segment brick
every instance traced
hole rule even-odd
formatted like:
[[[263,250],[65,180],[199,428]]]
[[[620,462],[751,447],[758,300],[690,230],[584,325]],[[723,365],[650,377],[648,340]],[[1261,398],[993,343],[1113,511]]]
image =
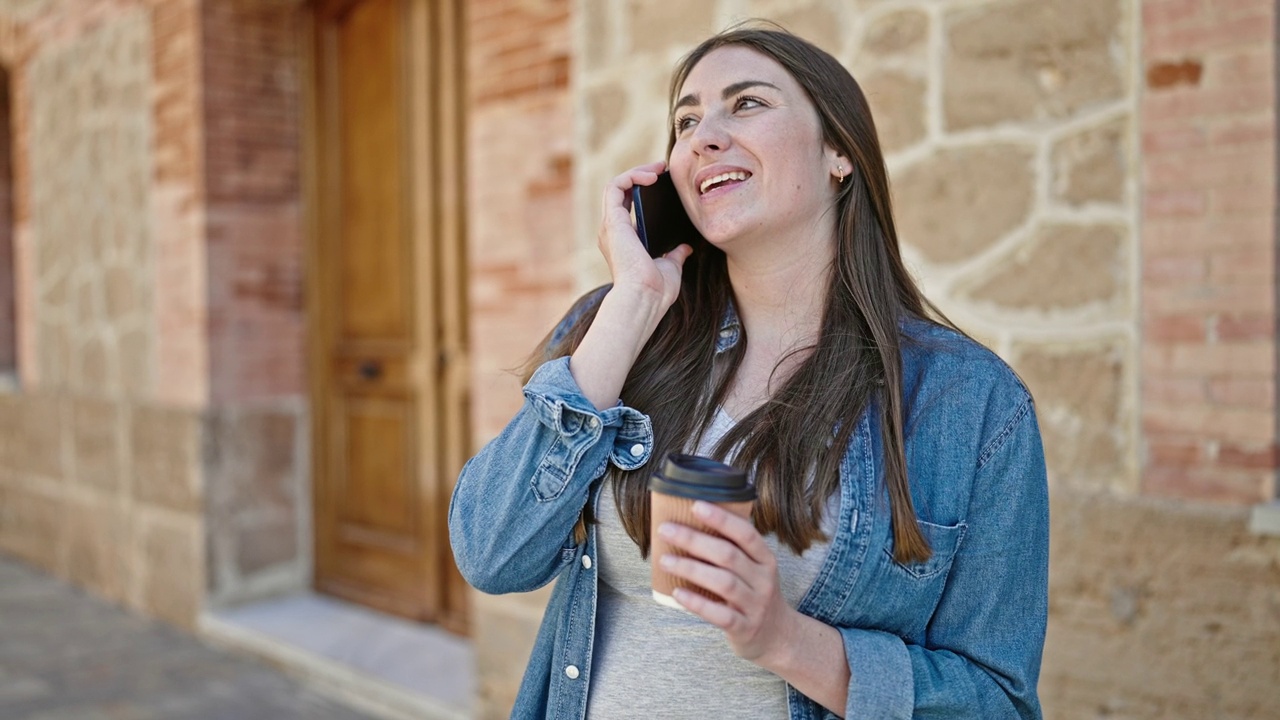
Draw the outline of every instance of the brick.
[[[1167,219],[1153,218],[1144,222],[1142,248],[1145,255],[1158,255],[1199,252],[1214,248],[1233,247],[1250,247],[1271,242],[1273,223],[1271,218],[1245,217],[1210,217],[1198,222],[1188,222],[1182,219]]]
[[[1275,117],[1273,113],[1268,112],[1251,117],[1231,118],[1215,123],[1209,132],[1209,143],[1214,146],[1248,145],[1261,146],[1275,146]]]
[[[1171,378],[1150,373],[1143,377],[1141,383],[1141,393],[1143,401],[1164,405],[1174,405],[1186,403],[1204,405],[1209,399],[1206,381],[1199,377],[1183,378]]]
[[[1215,337],[1224,342],[1235,342],[1266,341],[1275,338],[1276,332],[1275,314],[1271,312],[1251,315],[1237,315],[1233,314],[1220,316],[1215,319]]]
[[[1194,217],[1204,215],[1208,204],[1208,197],[1205,191],[1197,189],[1179,189],[1175,190],[1155,191],[1149,190],[1145,193],[1143,207],[1144,211],[1148,216],[1159,217]]]
[[[1221,377],[1208,380],[1208,395],[1211,402],[1219,406],[1252,409],[1269,409],[1275,406],[1275,384],[1273,380],[1261,378]]]
[[[1150,441],[1146,446],[1146,458],[1148,467],[1183,467],[1202,464],[1206,458],[1208,453],[1202,442],[1195,439],[1161,439]]]
[[[1143,259],[1142,273],[1144,281],[1153,285],[1167,286],[1173,284],[1166,281],[1174,281],[1178,287],[1189,281],[1200,282],[1208,276],[1208,266],[1205,258],[1194,254],[1179,254],[1177,255],[1153,255]]]
[[[1228,186],[1271,183],[1275,175],[1271,157],[1244,150],[1202,149],[1173,155],[1165,155],[1146,159],[1143,164],[1143,175],[1148,190],[1183,189],[1207,189]]]
[[[1147,315],[1142,322],[1142,331],[1144,340],[1149,343],[1194,343],[1203,342],[1208,339],[1209,320],[1203,315],[1195,314],[1186,315]]]
[[[1181,288],[1171,287],[1144,287],[1143,298],[1144,306],[1153,312],[1163,314],[1208,313],[1255,313],[1268,311],[1275,303],[1273,288],[1266,284],[1254,284]]]
[[[1280,452],[1275,444],[1256,445],[1252,446],[1229,444],[1224,444],[1219,447],[1216,460],[1219,466],[1232,468],[1266,470],[1276,468],[1280,463]]]
[[[1265,472],[1233,470],[1221,468],[1205,469],[1150,469],[1144,472],[1142,486],[1144,494],[1163,497],[1241,505],[1260,502],[1266,485]]]
[[[1212,252],[1209,256],[1210,278],[1212,282],[1220,284],[1247,282],[1272,284],[1275,274],[1274,264],[1276,256],[1274,248],[1262,246],[1253,248],[1244,248],[1231,251],[1221,250]]]
[[[1143,115],[1150,117],[1152,126],[1176,120],[1183,121],[1198,118],[1215,118],[1264,111],[1270,108],[1275,94],[1267,88],[1254,85],[1238,86],[1199,88],[1176,87],[1159,93],[1148,93],[1143,97],[1141,105]]]
[[[1193,344],[1146,345],[1142,350],[1143,368],[1148,371],[1167,371],[1171,374],[1196,375],[1230,375],[1261,377],[1270,376],[1274,371],[1276,352],[1269,344],[1257,343],[1240,343],[1230,344],[1221,343],[1213,345]]]
[[[1206,144],[1206,130],[1198,124],[1185,123],[1181,125],[1144,131],[1142,137],[1142,147],[1145,155],[1154,156],[1169,152],[1178,152],[1191,149],[1203,148]]]
[[[1142,427],[1147,434],[1174,433],[1197,437],[1216,438],[1244,443],[1265,443],[1274,441],[1275,419],[1270,409],[1262,409],[1191,405],[1187,404],[1172,406],[1145,403],[1142,412]]]
[[[1180,61],[1159,61],[1151,63],[1147,66],[1146,77],[1147,86],[1153,90],[1168,88],[1181,85],[1196,86],[1200,84],[1203,67],[1199,60],[1182,60]]]
[[[1184,55],[1197,55],[1219,50],[1234,50],[1252,44],[1262,45],[1271,41],[1273,34],[1270,12],[1260,13],[1234,17],[1216,22],[1199,23],[1175,27],[1165,30],[1157,27],[1144,34],[1144,55],[1148,57],[1162,57]]]
[[[1223,87],[1235,85],[1249,85],[1266,92],[1275,74],[1275,51],[1270,45],[1226,54],[1213,54],[1206,57],[1204,68],[1204,84],[1208,87]],[[1275,90],[1269,90],[1273,95]]]
[[[1199,22],[1204,18],[1205,4],[1204,0],[1146,0],[1141,3],[1142,25],[1144,29],[1152,30],[1167,29]]]
[[[1217,187],[1210,192],[1210,204],[1213,214],[1218,217],[1237,216],[1271,217],[1276,207],[1275,188],[1272,182],[1259,183],[1227,187]]]

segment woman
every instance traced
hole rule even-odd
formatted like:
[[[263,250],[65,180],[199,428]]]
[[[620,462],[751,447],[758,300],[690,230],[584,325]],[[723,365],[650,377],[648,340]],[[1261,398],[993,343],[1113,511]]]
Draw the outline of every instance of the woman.
[[[834,58],[797,37],[773,29],[739,28],[708,39],[679,64],[673,79],[668,162],[637,167],[607,185],[599,243],[614,282],[580,300],[544,343],[517,417],[462,470],[450,510],[451,539],[458,565],[470,583],[488,593],[529,591],[558,578],[512,716],[521,718],[710,717],[1040,717],[1036,688],[1047,613],[1047,493],[1042,449],[1031,398],[1014,374],[990,352],[936,320],[900,260],[883,160],[867,103],[853,78]],[[724,600],[676,591],[688,614],[650,601],[647,478],[669,451],[716,455],[752,472],[759,498],[751,521],[700,503],[695,511],[725,539],[670,523],[657,530],[689,556],[651,559]],[[632,228],[626,199],[632,186],[652,184],[665,166],[704,242],[650,259]]]

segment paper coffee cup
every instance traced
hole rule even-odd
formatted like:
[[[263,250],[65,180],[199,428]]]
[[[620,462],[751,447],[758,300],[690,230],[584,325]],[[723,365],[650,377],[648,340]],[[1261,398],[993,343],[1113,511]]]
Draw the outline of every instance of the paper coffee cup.
[[[691,512],[693,503],[698,500],[713,503],[743,518],[750,518],[757,492],[744,471],[708,458],[692,455],[672,453],[649,481],[651,508],[650,549],[652,596],[659,604],[679,609],[684,609],[671,595],[676,588],[685,588],[721,603],[722,598],[663,570],[657,560],[665,554],[687,556],[683,551],[667,543],[656,531],[663,522],[678,523],[718,537],[724,536],[707,526]]]

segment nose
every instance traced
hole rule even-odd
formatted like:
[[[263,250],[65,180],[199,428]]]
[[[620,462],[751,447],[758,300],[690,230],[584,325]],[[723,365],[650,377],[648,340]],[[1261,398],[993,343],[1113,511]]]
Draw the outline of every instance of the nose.
[[[730,144],[729,135],[724,125],[716,115],[709,113],[706,117],[702,118],[697,124],[690,139],[693,150],[699,154],[722,152],[728,148]]]

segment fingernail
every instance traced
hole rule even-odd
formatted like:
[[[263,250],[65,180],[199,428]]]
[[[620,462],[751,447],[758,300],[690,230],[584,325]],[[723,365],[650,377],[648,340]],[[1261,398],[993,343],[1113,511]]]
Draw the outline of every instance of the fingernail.
[[[659,562],[660,566],[664,568],[670,568],[674,566],[676,562],[675,558],[670,555],[665,554],[660,557]]]
[[[669,523],[662,523],[658,529],[658,535],[665,537],[673,537],[675,533],[675,528]]]
[[[692,507],[693,514],[701,518],[706,518],[712,513],[712,506],[704,501],[695,501]]]

